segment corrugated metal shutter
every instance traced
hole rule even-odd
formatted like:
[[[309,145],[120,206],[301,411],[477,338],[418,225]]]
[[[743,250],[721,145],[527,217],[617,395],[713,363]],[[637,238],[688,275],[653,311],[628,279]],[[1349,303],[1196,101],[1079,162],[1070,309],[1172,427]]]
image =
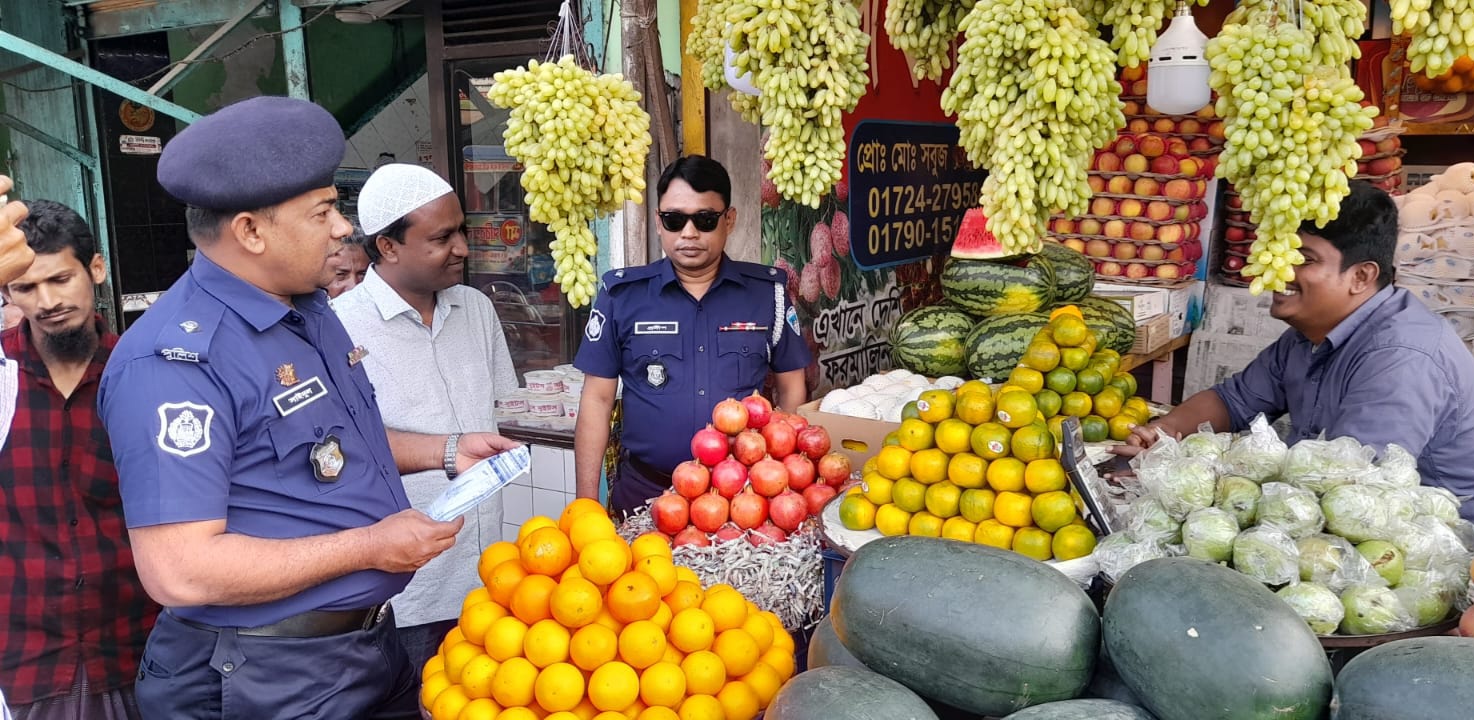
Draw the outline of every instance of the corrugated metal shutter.
[[[557,0],[442,0],[443,34],[444,44],[447,48],[496,43],[547,40],[557,20],[560,4]]]

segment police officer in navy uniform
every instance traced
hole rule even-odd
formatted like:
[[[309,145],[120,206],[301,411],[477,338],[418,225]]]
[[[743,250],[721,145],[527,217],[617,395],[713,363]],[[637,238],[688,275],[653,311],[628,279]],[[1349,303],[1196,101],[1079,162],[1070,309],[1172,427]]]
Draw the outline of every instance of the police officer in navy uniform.
[[[617,512],[631,513],[670,486],[670,474],[676,465],[690,458],[691,435],[709,423],[714,405],[729,397],[742,398],[762,388],[770,371],[775,374],[776,406],[791,412],[806,400],[804,372],[812,357],[799,332],[796,312],[786,292],[787,273],[772,267],[732,260],[723,253],[727,238],[735,224],[737,210],[731,206],[731,182],[725,167],[708,157],[687,155],[666,167],[658,181],[660,239],[665,258],[642,267],[606,272],[573,364],[586,374],[575,433],[575,468],[578,497],[599,498],[599,476],[617,389],[622,382],[623,421],[621,458],[610,490],[610,506]]]
[[[342,131],[331,114],[307,101],[262,96],[227,107],[186,128],[165,147],[157,172],[164,190],[188,205],[187,224],[198,253],[189,271],[122,337],[103,375],[98,403],[111,440],[138,574],[150,595],[166,608],[147,642],[135,690],[145,718],[418,718],[419,673],[400,646],[387,600],[404,588],[414,571],[451,545],[463,521],[437,522],[409,506],[399,474],[444,467],[450,475],[515,444],[497,435],[433,436],[386,432],[361,357],[318,288],[325,283],[326,260],[353,228],[337,210],[333,176],[346,147]]]

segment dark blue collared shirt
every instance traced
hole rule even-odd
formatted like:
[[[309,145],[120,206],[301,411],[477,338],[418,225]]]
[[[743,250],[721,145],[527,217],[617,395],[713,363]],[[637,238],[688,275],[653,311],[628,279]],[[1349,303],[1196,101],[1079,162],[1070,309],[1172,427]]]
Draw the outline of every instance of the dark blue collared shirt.
[[[1242,431],[1259,412],[1272,420],[1288,412],[1292,423],[1291,443],[1324,434],[1328,439],[1347,435],[1381,452],[1389,444],[1398,444],[1416,456],[1424,484],[1446,488],[1461,497],[1474,496],[1474,357],[1445,320],[1429,310],[1408,291],[1390,286],[1378,292],[1333,329],[1318,348],[1296,330],[1287,330],[1275,343],[1260,353],[1245,369],[1214,388],[1229,410],[1234,431]],[[1474,502],[1463,503],[1461,515],[1474,520]]]
[[[111,440],[128,527],[225,519],[227,532],[265,538],[299,538],[366,526],[410,506],[404,493],[370,383],[361,365],[349,363],[354,346],[321,292],[294,298],[291,308],[198,254],[188,272],[123,336],[104,371],[98,405]],[[387,600],[406,586],[411,575],[361,571],[328,581],[285,599],[253,606],[173,608],[180,617],[214,625],[247,627],[268,624],[307,610],[361,609]]]
[[[574,363],[577,368],[592,376],[622,379],[623,425],[622,446],[634,457],[668,474],[681,461],[691,459],[689,443],[693,434],[709,423],[714,405],[729,397],[741,398],[761,389],[769,371],[779,373],[806,368],[812,357],[799,332],[796,313],[786,293],[786,272],[765,266],[723,257],[715,280],[700,301],[692,297],[680,283],[668,258],[640,267],[607,272]]]

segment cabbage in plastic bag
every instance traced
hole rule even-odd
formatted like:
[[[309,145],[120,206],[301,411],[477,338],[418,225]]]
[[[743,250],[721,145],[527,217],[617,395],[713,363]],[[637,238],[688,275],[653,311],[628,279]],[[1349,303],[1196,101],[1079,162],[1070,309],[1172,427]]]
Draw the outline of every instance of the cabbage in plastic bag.
[[[1266,418],[1261,414],[1252,421],[1249,432],[1235,439],[1221,457],[1221,463],[1224,467],[1225,474],[1242,476],[1257,483],[1261,483],[1279,478],[1288,448],[1272,428]]]
[[[1407,631],[1416,627],[1416,620],[1392,589],[1365,585],[1353,585],[1342,592],[1341,601],[1346,612],[1339,629],[1343,635],[1373,635]]]
[[[1252,481],[1238,476],[1224,476],[1219,478],[1214,507],[1225,511],[1234,516],[1240,528],[1244,528],[1254,525],[1257,519],[1258,505],[1262,495],[1261,487]]]
[[[1319,533],[1325,525],[1320,504],[1313,492],[1281,482],[1268,482],[1261,487],[1263,493],[1258,505],[1258,525],[1277,527],[1296,539]]]
[[[1452,573],[1411,570],[1405,572],[1402,581],[1394,590],[1402,604],[1413,614],[1418,627],[1431,625],[1447,618],[1453,609],[1463,587]]]
[[[1131,502],[1126,512],[1126,533],[1131,540],[1138,542],[1151,542],[1161,544],[1173,544],[1181,542],[1181,522],[1170,516],[1159,501],[1151,495],[1144,495]]]
[[[1308,490],[1319,496],[1333,487],[1357,482],[1375,469],[1373,465],[1374,451],[1369,447],[1364,447],[1354,438],[1342,436],[1329,441],[1315,439],[1303,440],[1288,449],[1282,473],[1283,482]]]
[[[1410,452],[1396,444],[1388,444],[1377,465],[1380,472],[1376,480],[1381,486],[1410,488],[1419,486],[1422,481],[1417,469],[1417,459]]]
[[[1233,565],[1236,570],[1271,586],[1283,585],[1298,580],[1299,576],[1298,550],[1293,539],[1281,529],[1268,526],[1259,526],[1242,531],[1234,541],[1233,554]]]
[[[1456,532],[1434,517],[1418,517],[1411,521],[1397,524],[1391,540],[1403,552],[1405,567],[1409,570],[1434,570],[1443,571],[1452,566],[1469,566],[1469,555]]]
[[[1317,635],[1328,635],[1333,634],[1344,618],[1345,610],[1339,597],[1326,586],[1311,582],[1303,582],[1282,588],[1275,593],[1300,615]]]
[[[1227,451],[1232,442],[1233,436],[1229,433],[1214,433],[1210,425],[1205,423],[1199,427],[1199,431],[1184,438],[1180,443],[1179,450],[1182,455],[1189,457],[1202,457],[1216,461]]]
[[[1415,516],[1431,516],[1447,524],[1457,523],[1460,519],[1459,513],[1461,505],[1457,497],[1450,491],[1444,488],[1427,486],[1418,486],[1409,490],[1413,495],[1414,511]]]
[[[1192,511],[1212,506],[1217,484],[1217,474],[1213,461],[1200,457],[1178,457],[1168,462],[1138,468],[1137,474],[1144,488],[1161,502],[1163,508],[1175,519],[1181,521]]]
[[[1337,593],[1354,584],[1367,584],[1385,586],[1388,582],[1382,578],[1363,555],[1348,541],[1338,536],[1326,534],[1316,534],[1298,540],[1296,544],[1299,557],[1300,580],[1323,585]]]
[[[1226,562],[1232,558],[1234,541],[1239,532],[1239,526],[1233,516],[1226,512],[1217,508],[1210,507],[1193,511],[1187,517],[1182,526],[1182,540],[1188,556],[1215,562]]]
[[[1101,572],[1106,579],[1113,583],[1133,567],[1148,560],[1181,555],[1181,547],[1154,542],[1137,542],[1125,533],[1114,533],[1101,540],[1094,552]]]
[[[1391,491],[1378,487],[1362,485],[1346,485],[1330,489],[1321,499],[1321,509],[1325,517],[1325,524],[1328,531],[1358,544],[1373,539],[1391,539],[1394,527],[1388,495]]]

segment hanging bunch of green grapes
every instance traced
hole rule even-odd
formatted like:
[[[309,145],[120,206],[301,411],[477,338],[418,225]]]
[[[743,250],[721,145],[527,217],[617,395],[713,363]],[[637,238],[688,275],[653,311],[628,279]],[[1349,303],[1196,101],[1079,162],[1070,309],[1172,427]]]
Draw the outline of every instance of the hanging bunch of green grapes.
[[[904,53],[913,62],[912,73],[917,80],[928,79],[938,82],[946,69],[951,65],[950,48],[957,36],[960,21],[973,6],[973,0],[888,0],[885,7],[884,26],[892,46]]]
[[[1159,32],[1170,18],[1176,0],[1131,0],[1105,3],[1105,11],[1099,15],[1100,22],[1113,28],[1111,47],[1118,52],[1118,61],[1121,66],[1134,67],[1148,59],[1151,49],[1157,40]],[[1193,0],[1197,5],[1206,6],[1209,0]]]
[[[622,75],[596,74],[579,66],[570,55],[555,62],[530,61],[527,66],[497,73],[487,98],[495,105],[511,111],[503,138],[506,151],[525,166],[521,179],[531,220],[546,224],[556,237],[550,246],[556,267],[555,279],[573,307],[583,307],[593,299],[598,281],[592,259],[598,247],[589,223],[622,207],[625,201],[642,202],[645,188],[644,171],[651,140],[648,115],[640,105],[640,95]]]
[[[1051,211],[1085,213],[1092,194],[1087,183],[1087,167],[1094,150],[1112,139],[1125,122],[1119,99],[1121,89],[1115,78],[1115,55],[1069,0],[979,0],[960,24],[964,37],[957,66],[942,97],[943,109],[957,117],[961,143],[972,162],[990,170],[979,197],[991,232],[1010,253],[1037,252]]]
[[[1452,68],[1454,61],[1461,56],[1474,55],[1474,0],[1390,0],[1390,12],[1394,34],[1407,34],[1410,38],[1407,53],[1411,71],[1416,72],[1423,71],[1431,78],[1440,76]]]
[[[702,0],[693,21],[687,49],[701,61],[703,82],[712,90],[726,89],[725,69],[727,48],[734,52],[731,63],[739,77],[750,73],[759,94],[755,97],[732,93],[729,97],[734,108],[766,129],[768,139],[762,151],[771,164],[769,175],[780,195],[814,208],[841,178],[846,147],[841,118],[862,98],[867,84],[869,36],[861,29],[859,9],[849,0]]]

